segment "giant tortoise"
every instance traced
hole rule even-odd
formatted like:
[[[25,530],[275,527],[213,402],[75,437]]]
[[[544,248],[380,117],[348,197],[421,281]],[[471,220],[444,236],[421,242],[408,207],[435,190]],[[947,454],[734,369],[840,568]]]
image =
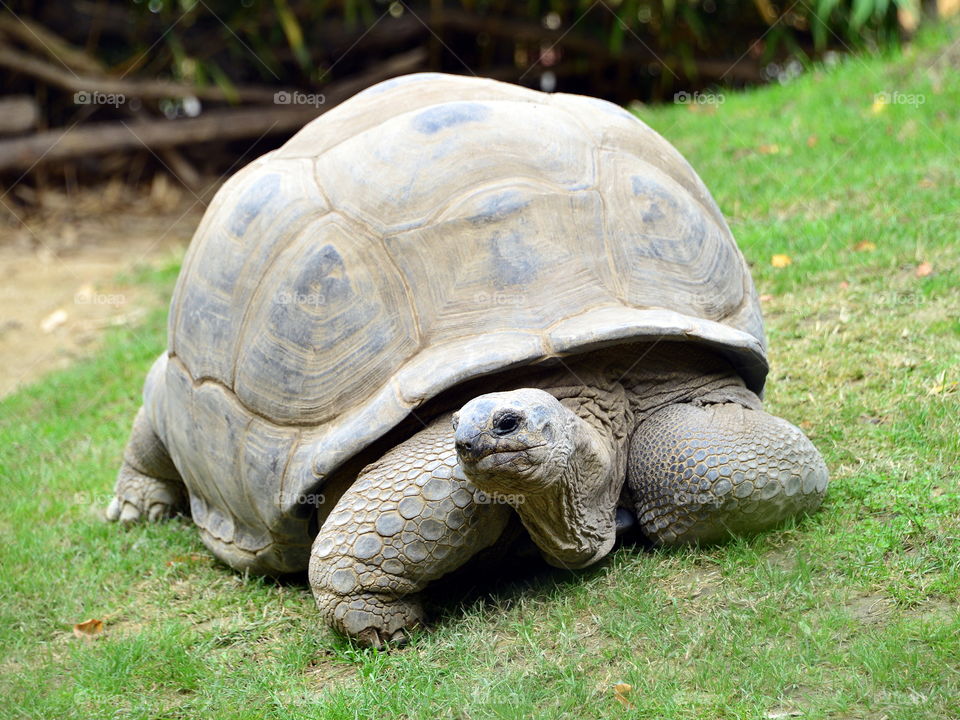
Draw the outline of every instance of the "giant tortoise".
[[[768,368],[762,316],[749,270],[716,204],[692,168],[669,143],[625,110],[594,98],[534,91],[486,79],[419,73],[375,85],[308,124],[286,144],[243,168],[216,194],[190,246],[170,305],[167,349],[149,372],[107,517],[126,522],[189,511],[211,553],[236,569],[272,575],[306,570],[324,621],[366,644],[403,640],[425,621],[420,590],[481,554],[510,552],[512,537],[531,540],[548,563],[567,568],[584,568],[609,554],[621,526],[633,521],[650,541],[666,545],[718,541],[732,534],[761,530],[819,506],[828,484],[825,462],[799,428],[762,410],[761,397]]]

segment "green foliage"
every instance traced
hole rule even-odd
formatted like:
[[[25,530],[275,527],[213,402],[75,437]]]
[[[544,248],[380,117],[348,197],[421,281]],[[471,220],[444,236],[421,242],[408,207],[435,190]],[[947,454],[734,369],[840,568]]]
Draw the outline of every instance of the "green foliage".
[[[910,7],[910,0],[896,0],[892,3],[888,0],[852,0],[848,4],[838,0],[819,0],[811,7],[806,7],[807,19],[812,29],[815,46],[818,50],[824,49],[832,38],[847,43],[851,42],[856,43],[862,38],[865,31],[872,33],[866,37],[878,40],[886,40],[891,39],[896,28],[894,23],[896,7]]]
[[[425,69],[491,75],[535,86],[543,72],[556,74],[561,90],[586,92],[622,101],[667,98],[675,91],[713,84],[740,85],[771,79],[766,63],[794,58],[807,62],[829,49],[847,50],[898,41],[897,6],[915,0],[813,0],[774,7],[769,0],[600,0],[533,0],[515,4],[498,0],[323,0],[204,0],[108,0],[113,12],[127,15],[129,32],[105,35],[97,45],[98,52],[117,72],[167,76],[199,83],[313,86],[371,69],[385,58],[425,45],[432,49]],[[82,21],[56,28],[78,45],[90,44]],[[56,17],[43,18],[56,26]]]

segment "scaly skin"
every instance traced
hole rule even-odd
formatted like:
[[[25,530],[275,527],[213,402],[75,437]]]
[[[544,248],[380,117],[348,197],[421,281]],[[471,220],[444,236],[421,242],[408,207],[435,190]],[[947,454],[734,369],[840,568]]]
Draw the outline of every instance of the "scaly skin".
[[[365,468],[337,502],[314,541],[308,571],[320,614],[332,627],[373,647],[403,640],[426,619],[418,596],[428,583],[460,567],[481,551],[499,549],[514,513],[509,505],[490,501],[467,476],[489,492],[523,498],[514,507],[544,556],[562,565],[580,566],[596,562],[610,549],[617,503],[632,505],[647,536],[662,544],[716,541],[733,534],[763,530],[787,518],[817,508],[827,487],[827,470],[820,455],[799,429],[762,411],[760,401],[723,360],[684,345],[680,354],[673,347],[629,349],[570,360],[562,367],[526,373],[500,392],[478,396],[461,408],[459,431],[455,433],[448,413]],[[108,516],[116,521],[157,520],[184,506],[185,489],[164,446],[142,409],[136,418]],[[502,430],[503,410],[517,414],[516,430]],[[460,465],[456,442],[467,459]]]
[[[640,424],[631,441],[627,482],[635,503],[636,515],[645,534],[658,543],[669,545],[723,540],[734,534],[765,530],[792,516],[812,511],[820,504],[827,488],[827,469],[818,451],[800,430],[783,419],[733,403],[706,405],[674,404],[656,412]]]
[[[465,480],[458,467],[450,415],[443,415],[424,430],[385,454],[380,460],[366,467],[326,520],[314,542],[308,574],[319,611],[329,625],[367,645],[377,647],[406,638],[409,631],[424,624],[424,613],[417,593],[430,582],[461,566],[479,551],[494,544],[507,525],[511,510],[504,504],[478,502],[479,491]]]
[[[186,507],[187,501],[186,489],[165,447],[150,425],[145,410],[141,407],[135,419],[115,486],[115,496],[107,509],[107,518],[112,521],[119,521],[125,524],[144,519],[153,522],[172,515]]]

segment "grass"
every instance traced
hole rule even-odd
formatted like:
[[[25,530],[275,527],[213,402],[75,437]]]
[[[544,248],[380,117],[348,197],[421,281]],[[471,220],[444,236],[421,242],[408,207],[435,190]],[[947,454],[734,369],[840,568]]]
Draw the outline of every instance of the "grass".
[[[579,573],[551,573],[459,601],[439,601],[439,626],[406,649],[387,653],[359,650],[319,626],[306,585],[247,578],[213,562],[188,520],[122,530],[101,521],[145,372],[164,345],[164,313],[158,310],[142,327],[115,332],[98,355],[0,402],[0,545],[0,717],[237,718],[307,717],[502,718],[526,717],[669,718],[960,718],[960,409],[960,251],[957,198],[960,187],[960,52],[957,31],[941,28],[894,57],[846,59],[836,67],[816,69],[788,84],[726,95],[722,104],[641,109],[641,117],[676,144],[703,176],[731,223],[764,298],[773,368],[767,395],[768,409],[801,425],[820,447],[832,472],[832,486],[823,511],[797,525],[715,548],[672,551],[618,550],[601,566]],[[74,638],[72,624],[93,617],[104,620],[105,631],[90,641]],[[169,293],[176,267],[142,273],[137,280]],[[923,104],[874,103],[883,92],[922,95]],[[773,255],[788,255],[793,263],[780,269],[770,264]],[[615,697],[614,683],[632,685],[623,702]]]

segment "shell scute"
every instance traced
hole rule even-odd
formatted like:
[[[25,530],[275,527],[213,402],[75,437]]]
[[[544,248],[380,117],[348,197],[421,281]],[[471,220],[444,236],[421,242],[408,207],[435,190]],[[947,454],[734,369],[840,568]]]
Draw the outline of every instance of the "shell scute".
[[[469,123],[482,122],[488,119],[490,115],[490,109],[482,103],[474,102],[456,102],[430,107],[417,113],[412,119],[411,125],[416,131],[424,134],[431,135],[443,130]]]
[[[391,271],[391,262],[379,241],[365,233],[364,229],[332,213],[306,226],[262,276],[262,297],[250,307],[237,359],[235,390],[241,401],[259,414],[281,423],[318,424],[346,410],[354,398],[365,397],[388,377],[418,348],[419,339],[403,280]]]
[[[249,307],[258,300],[261,281],[278,255],[310,220],[328,214],[329,208],[312,177],[312,164],[304,161],[285,161],[269,158],[252,164],[233,177],[217,194],[195,235],[188,252],[174,294],[168,329],[170,352],[180,357],[194,378],[212,378],[232,388],[235,359],[243,340],[244,320]],[[234,195],[240,200],[235,206]]]

